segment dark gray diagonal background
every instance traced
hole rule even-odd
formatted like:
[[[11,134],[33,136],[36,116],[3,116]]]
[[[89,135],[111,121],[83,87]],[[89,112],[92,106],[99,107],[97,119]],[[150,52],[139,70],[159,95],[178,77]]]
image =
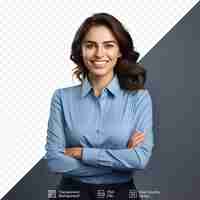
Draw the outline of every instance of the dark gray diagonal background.
[[[147,86],[151,92],[154,104],[156,128],[155,137],[156,144],[152,158],[146,170],[137,174],[135,180],[137,187],[140,191],[160,192],[160,194],[150,194],[149,199],[174,200],[179,200],[198,199],[199,195],[200,177],[200,111],[200,91],[199,87],[200,65],[199,61],[200,55],[200,3],[198,3],[170,32],[166,34],[164,38],[153,48],[149,52],[142,60],[142,62],[148,71],[148,79]],[[47,170],[46,161],[43,159],[28,173],[4,196],[2,200],[43,200],[47,199],[47,189],[55,189],[60,178],[58,175],[48,174]]]

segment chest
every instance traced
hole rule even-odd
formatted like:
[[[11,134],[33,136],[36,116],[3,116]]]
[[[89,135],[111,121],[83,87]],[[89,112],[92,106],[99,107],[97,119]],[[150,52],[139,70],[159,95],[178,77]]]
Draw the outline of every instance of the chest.
[[[82,100],[77,103],[72,105],[68,106],[67,111],[64,116],[66,124],[65,128],[66,140],[66,144],[70,146],[77,146],[81,145],[85,147],[106,148],[118,149],[127,147],[128,140],[133,133],[135,124],[134,113],[134,106],[132,102],[130,102],[128,96],[120,101],[115,99],[104,99],[92,101],[90,100]]]

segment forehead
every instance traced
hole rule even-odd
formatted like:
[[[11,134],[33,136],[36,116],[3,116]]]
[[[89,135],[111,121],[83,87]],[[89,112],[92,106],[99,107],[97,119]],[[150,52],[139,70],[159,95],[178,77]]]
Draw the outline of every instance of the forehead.
[[[101,25],[97,26],[92,26],[86,34],[83,40],[84,41],[90,41],[101,42],[110,41],[114,41],[118,42],[117,41],[111,30],[108,27]]]

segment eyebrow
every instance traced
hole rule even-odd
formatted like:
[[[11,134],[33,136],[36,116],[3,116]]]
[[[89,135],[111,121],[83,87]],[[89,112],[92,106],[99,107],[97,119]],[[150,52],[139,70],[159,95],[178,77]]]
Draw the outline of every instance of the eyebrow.
[[[108,40],[110,41],[104,41],[103,44],[112,43],[118,44],[117,43],[117,42],[113,40]],[[87,41],[83,41],[83,43],[92,43],[97,44],[97,42],[89,40],[85,40]]]

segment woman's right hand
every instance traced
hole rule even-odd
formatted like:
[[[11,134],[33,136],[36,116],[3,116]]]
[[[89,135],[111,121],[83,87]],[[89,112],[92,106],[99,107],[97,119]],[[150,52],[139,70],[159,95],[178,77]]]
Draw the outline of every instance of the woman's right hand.
[[[140,132],[135,132],[131,137],[128,142],[128,149],[135,148],[139,143],[143,142],[144,138],[144,133]]]

